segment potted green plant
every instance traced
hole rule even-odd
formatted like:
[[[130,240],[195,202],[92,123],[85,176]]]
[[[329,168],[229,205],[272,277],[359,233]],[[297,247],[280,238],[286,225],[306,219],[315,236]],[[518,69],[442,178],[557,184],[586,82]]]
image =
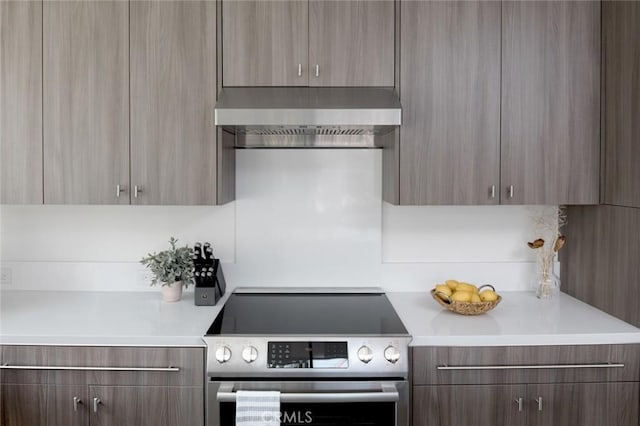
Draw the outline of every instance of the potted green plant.
[[[188,246],[176,248],[177,239],[171,237],[169,241],[171,249],[149,254],[145,257],[141,259],[140,263],[148,268],[153,274],[151,285],[161,284],[163,297],[163,301],[168,302],[175,302],[181,299],[182,295],[182,286],[187,287],[192,282],[194,266],[192,257],[193,255],[193,249]]]

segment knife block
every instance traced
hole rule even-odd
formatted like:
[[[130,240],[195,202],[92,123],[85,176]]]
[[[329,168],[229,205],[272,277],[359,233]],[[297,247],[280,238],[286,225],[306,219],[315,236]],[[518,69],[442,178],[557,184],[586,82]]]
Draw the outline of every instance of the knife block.
[[[213,279],[209,280],[206,279],[196,280],[195,287],[195,305],[202,306],[210,306],[215,305],[224,294],[226,290],[226,283],[219,259],[213,259]]]

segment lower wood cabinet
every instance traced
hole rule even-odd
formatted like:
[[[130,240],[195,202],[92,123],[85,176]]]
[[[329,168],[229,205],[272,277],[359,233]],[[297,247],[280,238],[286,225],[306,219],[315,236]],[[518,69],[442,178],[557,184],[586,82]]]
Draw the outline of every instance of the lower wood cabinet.
[[[0,423],[4,426],[16,426],[31,425],[33,426],[46,425],[47,411],[47,386],[34,384],[28,385],[6,384],[2,384],[0,391]]]
[[[449,385],[418,386],[413,388],[413,426],[473,426],[477,425],[512,426],[525,425],[529,426],[570,425],[591,426],[614,425],[638,425],[639,384],[632,382],[607,383],[540,384],[532,385]]]
[[[412,404],[413,408],[413,425],[428,426],[506,425],[515,426],[526,424],[524,412],[519,411],[518,398],[523,398],[526,393],[526,385],[482,385],[454,386],[437,385],[433,386],[418,386],[413,388]]]
[[[468,347],[413,347],[412,362],[412,426],[517,426],[521,425],[534,426],[564,425],[598,426],[606,425],[635,426],[639,425],[640,382],[640,345],[625,345]]]
[[[38,426],[135,425],[173,426],[183,425],[204,426],[204,348],[78,347],[1,346],[0,351],[3,366],[0,383],[0,426]]]
[[[116,425],[150,425],[159,426],[182,425],[203,425],[202,388],[191,387],[187,388],[182,387],[128,386],[121,387],[107,386],[90,386],[89,391],[90,426],[101,425],[105,426]]]

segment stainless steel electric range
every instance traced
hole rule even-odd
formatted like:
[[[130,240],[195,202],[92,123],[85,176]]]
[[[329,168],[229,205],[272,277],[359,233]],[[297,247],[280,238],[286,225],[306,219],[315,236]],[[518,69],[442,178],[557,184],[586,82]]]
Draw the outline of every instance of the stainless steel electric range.
[[[274,390],[280,392],[280,420],[283,425],[303,425],[328,426],[341,425],[406,426],[408,422],[408,346],[410,336],[383,291],[369,288],[345,289],[242,288],[234,290],[204,337],[208,347],[207,356],[207,425],[228,426],[235,425],[236,395],[237,390]]]

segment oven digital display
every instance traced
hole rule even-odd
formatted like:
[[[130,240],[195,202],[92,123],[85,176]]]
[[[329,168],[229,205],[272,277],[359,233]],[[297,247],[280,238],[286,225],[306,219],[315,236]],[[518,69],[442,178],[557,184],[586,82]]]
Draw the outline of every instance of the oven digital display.
[[[312,368],[316,369],[329,368],[348,368],[348,350],[346,342],[268,342],[268,368]]]

